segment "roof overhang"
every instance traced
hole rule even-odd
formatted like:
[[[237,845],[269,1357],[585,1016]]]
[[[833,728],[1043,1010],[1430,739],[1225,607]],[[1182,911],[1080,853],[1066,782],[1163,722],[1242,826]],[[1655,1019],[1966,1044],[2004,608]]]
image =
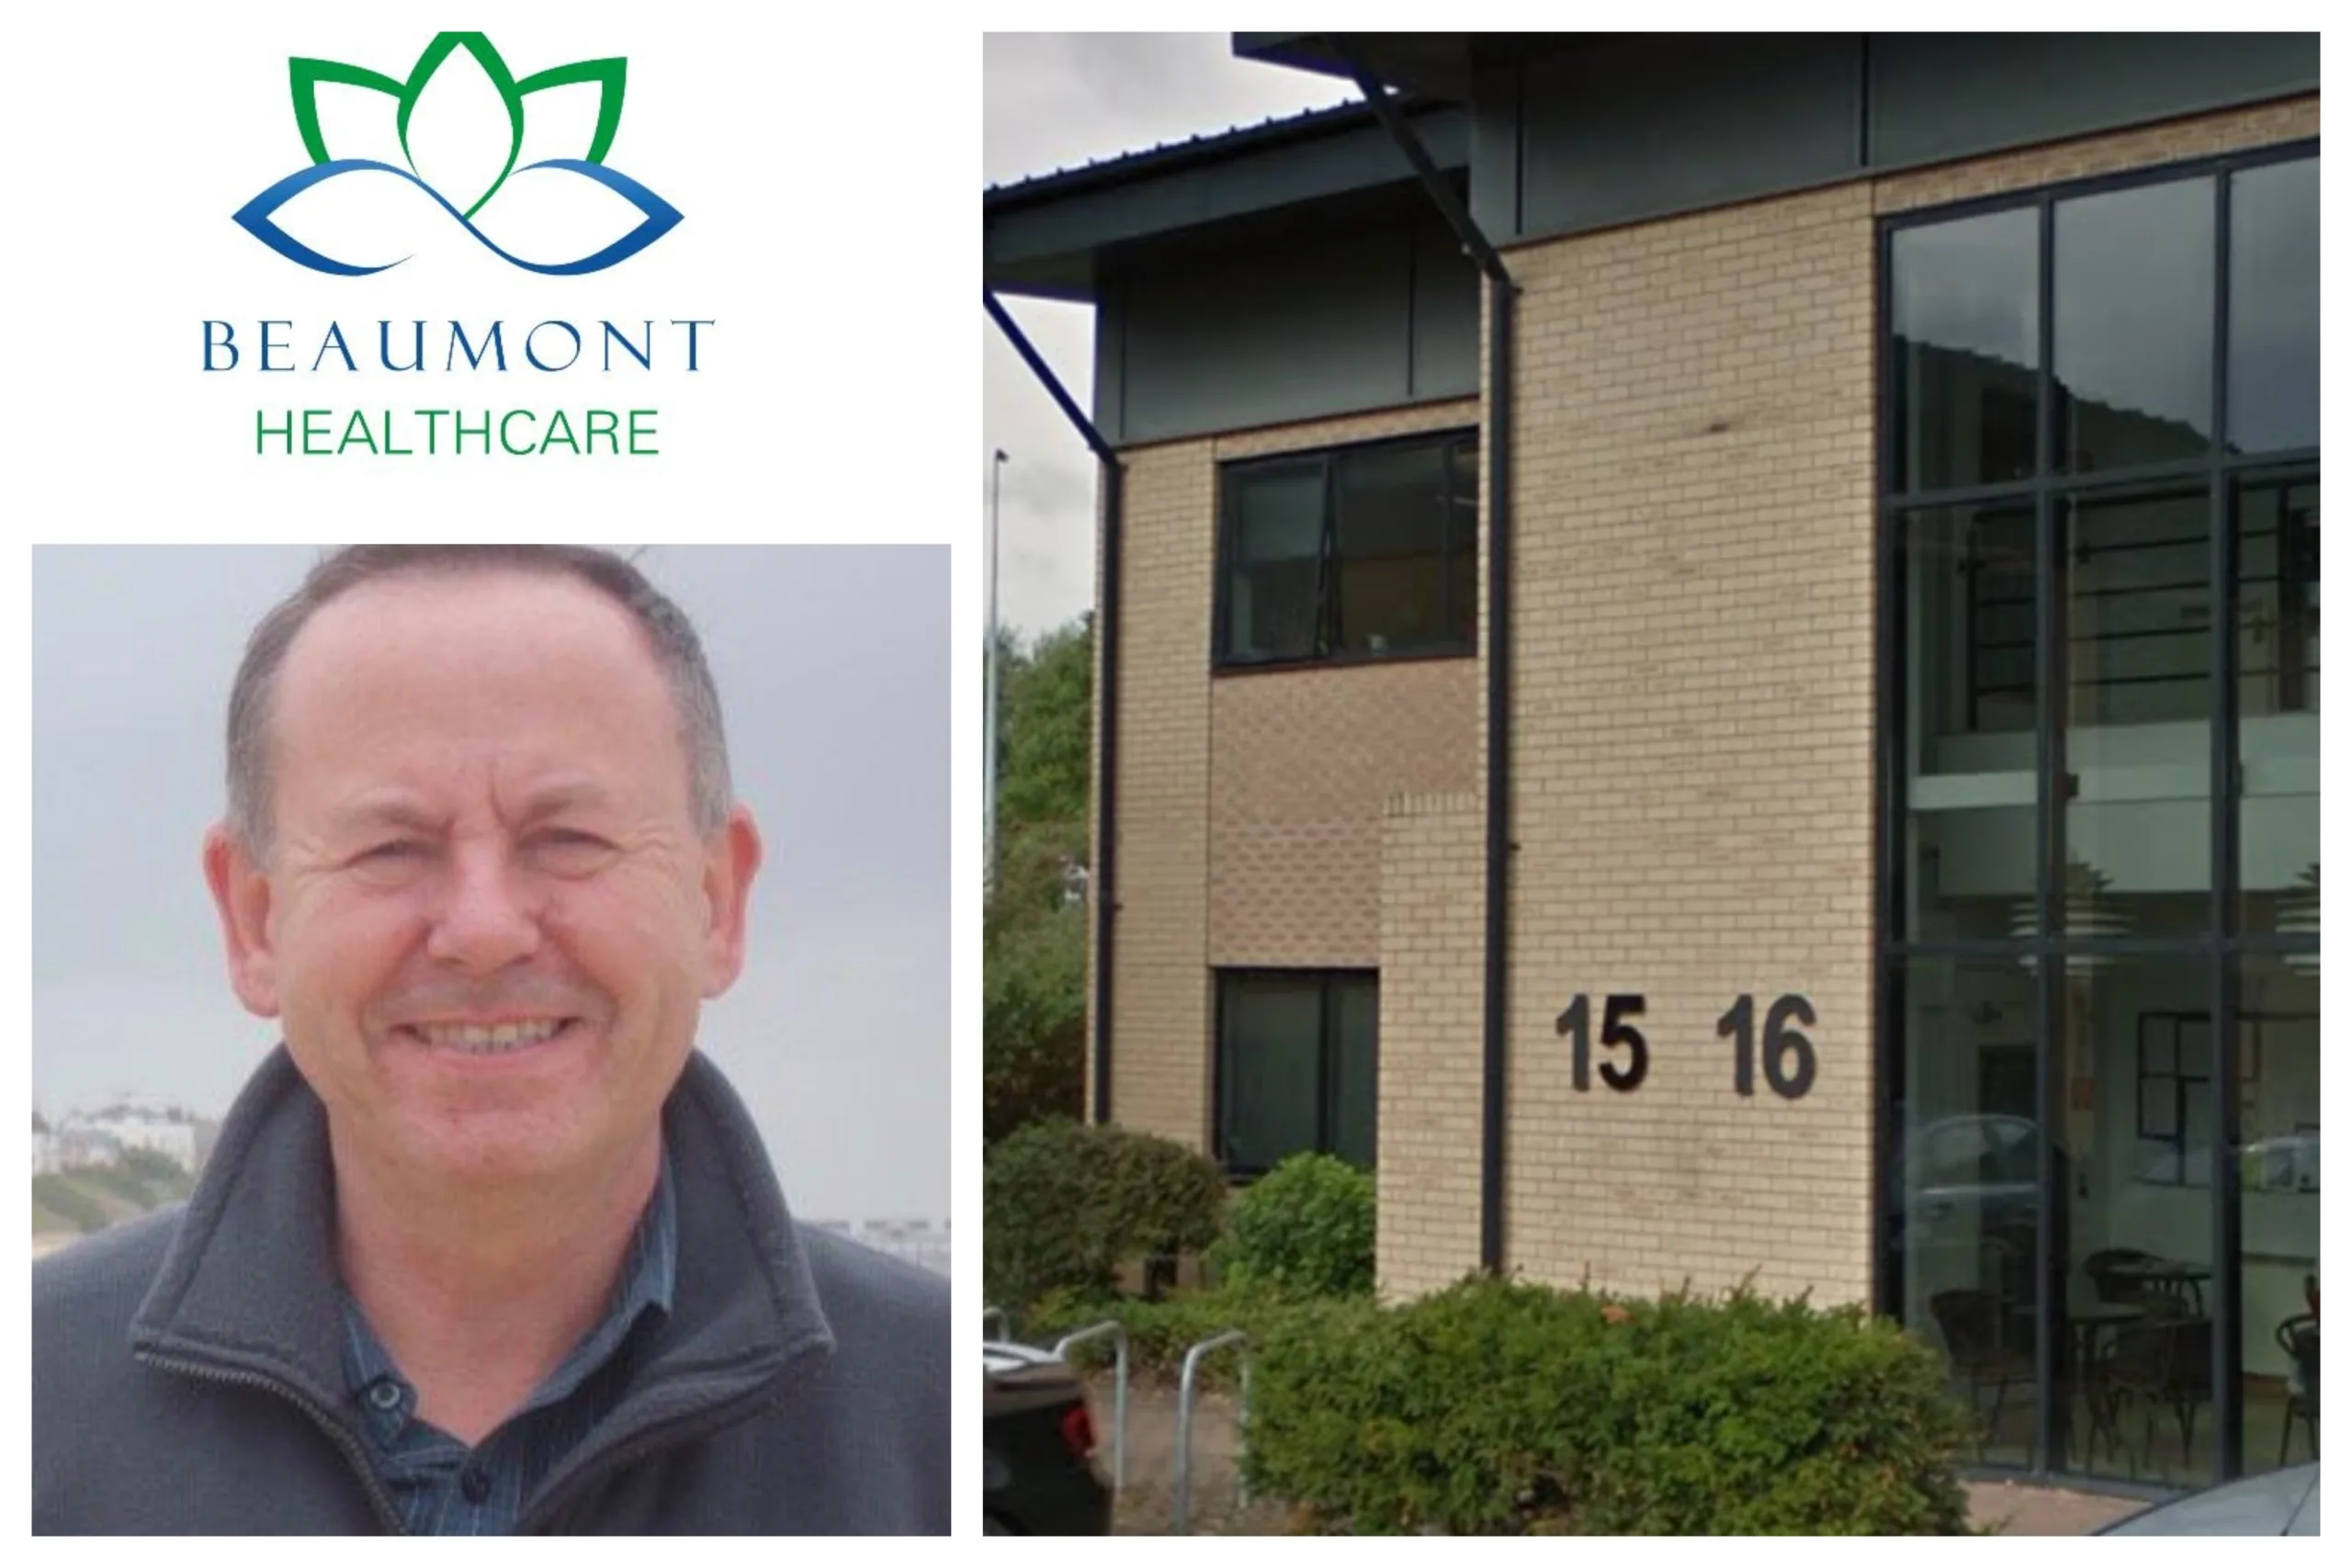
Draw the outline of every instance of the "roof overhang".
[[[1304,33],[1236,32],[1231,48],[1238,58],[1304,70],[1352,81],[1354,72],[1338,40],[1342,37],[1374,79],[1392,87],[1457,102],[1470,98],[1474,78],[1486,70],[1601,43],[1623,35],[1601,34],[1436,33]]]
[[[984,272],[987,287],[1001,293],[1075,300],[1094,299],[1106,261],[1124,251],[1177,243],[1216,228],[1326,203],[1352,206],[1351,198],[1413,181],[1410,168],[1368,104],[1357,102],[990,189],[984,193]],[[1463,175],[1469,165],[1469,113],[1458,105],[1414,101],[1404,106],[1413,127],[1442,170]]]

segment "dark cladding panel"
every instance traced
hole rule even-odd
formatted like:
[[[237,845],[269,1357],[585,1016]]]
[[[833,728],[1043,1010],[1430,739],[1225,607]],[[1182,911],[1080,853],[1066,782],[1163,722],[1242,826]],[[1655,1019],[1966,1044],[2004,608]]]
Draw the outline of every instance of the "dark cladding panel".
[[[1479,389],[1479,336],[1480,285],[1476,268],[1450,231],[1435,226],[1418,232],[1414,261],[1413,355],[1411,395],[1418,400],[1476,395]]]
[[[1123,439],[1124,412],[1125,309],[1121,291],[1115,285],[1103,289],[1094,313],[1092,406],[1091,416],[1098,430],[1114,445]]]
[[[1525,79],[1521,233],[1529,236],[1586,229],[1697,209],[1835,178],[1854,168],[1860,124],[1860,41],[1852,35],[1756,35],[1627,42],[1529,64]]]
[[[2117,34],[1939,35],[1881,34],[1871,37],[1872,161],[1882,166],[1915,164],[2066,136],[2319,87],[2318,34]]]
[[[1124,443],[1146,442],[1317,417],[1474,392],[1476,344],[1476,310],[1464,316],[1457,289],[1437,276],[1417,283],[1416,273],[1433,270],[1431,243],[1402,224],[1294,247],[1262,251],[1234,261],[1192,261],[1164,272],[1139,271],[1123,284]],[[1430,322],[1417,329],[1417,298],[1430,306]],[[1419,378],[1411,374],[1416,358],[1426,363]]]
[[[1471,107],[1471,150],[1469,206],[1473,220],[1492,243],[1507,243],[1520,232],[1519,192],[1520,172],[1519,121],[1522,65],[1515,63],[1481,73],[1475,82]]]

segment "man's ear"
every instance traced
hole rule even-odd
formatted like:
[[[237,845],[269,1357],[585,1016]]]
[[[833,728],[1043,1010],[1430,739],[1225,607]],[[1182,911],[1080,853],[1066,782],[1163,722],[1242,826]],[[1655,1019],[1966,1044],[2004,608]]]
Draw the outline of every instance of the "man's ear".
[[[224,825],[217,825],[206,834],[203,850],[203,868],[221,924],[233,990],[248,1010],[262,1018],[277,1018],[279,1009],[271,932],[272,891],[266,873]]]
[[[732,809],[725,826],[706,843],[703,886],[709,921],[704,998],[716,998],[729,989],[741,972],[745,957],[749,891],[763,861],[763,846],[749,808],[739,805]]]

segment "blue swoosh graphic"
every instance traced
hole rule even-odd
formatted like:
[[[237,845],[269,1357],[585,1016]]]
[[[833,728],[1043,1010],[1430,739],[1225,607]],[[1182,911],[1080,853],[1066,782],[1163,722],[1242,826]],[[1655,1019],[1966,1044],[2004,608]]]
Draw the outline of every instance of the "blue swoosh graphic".
[[[519,268],[547,276],[576,276],[605,269],[646,248],[683,220],[679,211],[643,185],[604,165],[571,159],[545,160],[518,171],[554,169],[584,175],[620,196],[646,216],[643,221],[610,245],[577,261],[548,265],[526,260],[502,249],[435,189],[408,170],[374,160],[350,159],[312,165],[271,185],[233,214],[233,220],[277,254],[308,268],[338,276],[359,276],[387,270],[401,261],[368,267],[334,260],[295,239],[273,220],[272,215],[290,199],[325,180],[357,172],[384,172],[404,178],[425,192],[485,248]]]

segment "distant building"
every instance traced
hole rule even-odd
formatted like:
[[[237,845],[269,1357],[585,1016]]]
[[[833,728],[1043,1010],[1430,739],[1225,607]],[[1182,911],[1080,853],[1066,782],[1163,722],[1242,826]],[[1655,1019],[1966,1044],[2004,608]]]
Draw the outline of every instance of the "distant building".
[[[944,1275],[951,1272],[952,1239],[949,1223],[910,1218],[869,1220],[858,1231],[856,1238],[868,1246]]]
[[[110,1131],[69,1122],[50,1136],[54,1156],[50,1170],[63,1171],[112,1164],[119,1159],[123,1146]]]
[[[949,1222],[910,1218],[889,1218],[857,1222],[830,1219],[799,1222],[808,1228],[839,1235],[944,1275],[951,1272],[952,1237]]]
[[[124,1099],[91,1113],[74,1112],[64,1118],[55,1136],[61,1140],[60,1168],[114,1162],[129,1150],[139,1149],[164,1156],[192,1173],[201,1168],[218,1132],[218,1122],[193,1115],[182,1108]]]

